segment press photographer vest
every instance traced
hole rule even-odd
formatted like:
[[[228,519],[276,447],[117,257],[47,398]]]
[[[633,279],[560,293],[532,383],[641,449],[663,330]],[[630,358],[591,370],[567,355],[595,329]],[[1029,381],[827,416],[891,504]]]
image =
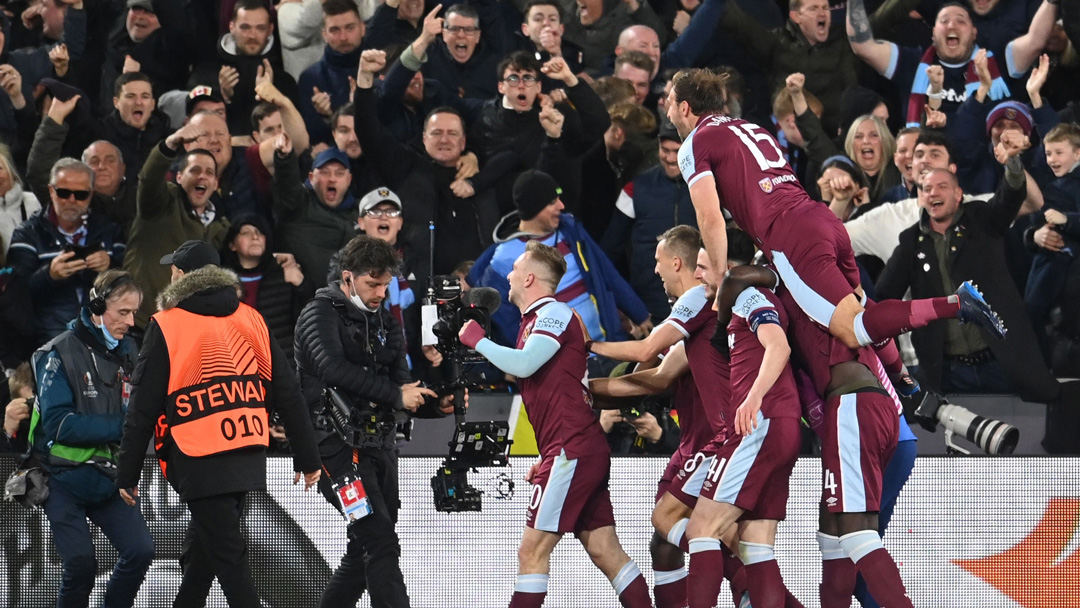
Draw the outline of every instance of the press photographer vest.
[[[34,354],[34,364],[35,370],[39,359],[52,351],[56,352],[71,391],[76,413],[81,416],[114,415],[123,412],[124,401],[130,392],[128,381],[130,372],[123,369],[118,358],[94,351],[77,336],[74,329],[64,332],[45,345]],[[105,444],[97,446],[71,446],[56,442],[49,442],[49,438],[38,436],[41,413],[39,403],[34,408],[28,437],[43,465],[52,472],[85,464],[92,464],[111,477],[115,477],[115,460],[118,445]]]
[[[249,447],[267,447],[269,440],[266,391],[272,378],[269,332],[262,316],[254,309],[242,303],[235,312],[225,317],[201,316],[176,307],[153,315],[163,335],[169,353],[170,371],[165,414],[155,430],[155,446],[160,448],[168,438],[184,454],[191,457],[204,457]]]

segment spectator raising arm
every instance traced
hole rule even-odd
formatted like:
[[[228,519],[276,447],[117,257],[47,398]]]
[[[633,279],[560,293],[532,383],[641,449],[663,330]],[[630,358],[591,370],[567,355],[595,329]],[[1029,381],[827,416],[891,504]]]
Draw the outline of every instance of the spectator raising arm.
[[[884,76],[890,69],[897,52],[894,44],[874,38],[869,18],[866,11],[864,0],[850,0],[847,6],[847,20],[846,25],[849,42],[855,54],[876,71]]]

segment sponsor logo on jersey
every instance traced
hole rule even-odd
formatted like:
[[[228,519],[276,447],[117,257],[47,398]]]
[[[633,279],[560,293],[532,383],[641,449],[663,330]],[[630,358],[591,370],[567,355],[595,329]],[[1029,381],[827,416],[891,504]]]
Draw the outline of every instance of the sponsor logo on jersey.
[[[557,318],[549,317],[540,317],[536,322],[532,328],[536,330],[542,330],[552,332],[560,332],[566,329],[566,321]]]
[[[696,311],[684,304],[678,304],[672,309],[671,314],[672,317],[681,318],[689,318],[695,315]]]
[[[771,192],[774,187],[786,182],[797,183],[797,177],[793,174],[789,173],[787,174],[770,178],[768,177],[761,179],[758,184],[761,190],[767,194]]]

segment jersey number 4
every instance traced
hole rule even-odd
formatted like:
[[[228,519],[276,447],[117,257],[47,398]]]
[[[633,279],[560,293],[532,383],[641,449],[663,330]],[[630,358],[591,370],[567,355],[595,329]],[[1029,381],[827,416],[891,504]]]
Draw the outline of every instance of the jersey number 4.
[[[761,170],[778,169],[784,167],[787,162],[782,152],[776,144],[770,134],[758,125],[744,123],[740,125],[729,125],[728,127],[741,141],[752,154]],[[769,160],[766,156],[767,149],[763,152],[760,142],[767,144],[766,148],[771,148],[776,155],[776,160]]]

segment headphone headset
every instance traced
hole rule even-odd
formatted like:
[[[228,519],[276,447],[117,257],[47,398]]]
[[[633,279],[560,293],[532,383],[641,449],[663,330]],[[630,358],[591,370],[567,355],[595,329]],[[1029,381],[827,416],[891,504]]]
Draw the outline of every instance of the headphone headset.
[[[99,316],[103,315],[106,311],[107,307],[107,299],[115,290],[126,284],[132,284],[134,281],[130,274],[124,273],[119,275],[114,279],[105,287],[100,295],[97,292],[96,288],[91,288],[90,294],[90,300],[88,304],[88,308],[92,314]]]

